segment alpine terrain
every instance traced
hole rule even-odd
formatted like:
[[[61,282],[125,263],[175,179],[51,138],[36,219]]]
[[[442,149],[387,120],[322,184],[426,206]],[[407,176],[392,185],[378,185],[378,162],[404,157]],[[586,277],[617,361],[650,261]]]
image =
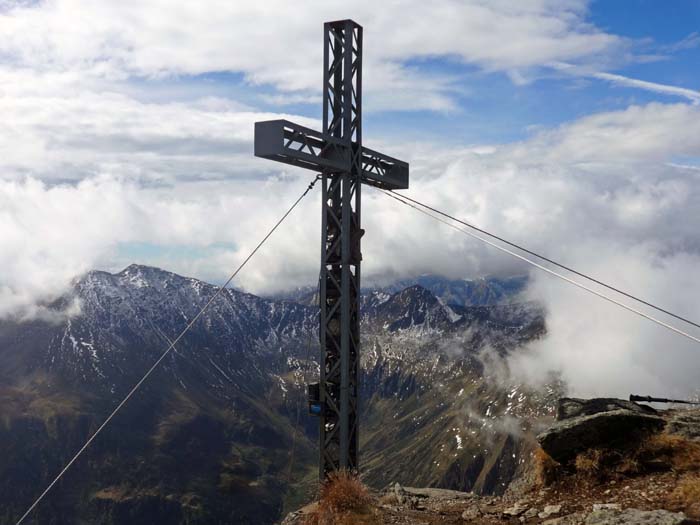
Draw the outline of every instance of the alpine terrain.
[[[318,375],[318,309],[306,292],[283,298],[264,298],[228,288],[224,292],[27,520],[31,524],[272,523],[313,496],[317,480],[316,419],[306,414],[306,385]],[[549,421],[558,392],[556,384],[535,393],[501,377],[498,358],[545,334],[544,312],[538,305],[517,300],[525,278],[457,281],[425,276],[389,287],[364,291],[362,302],[363,347],[361,448],[364,482],[379,489],[395,482],[410,486],[428,486],[499,495],[518,475],[534,445],[533,430],[541,419]],[[0,322],[0,524],[13,524],[217,289],[214,285],[151,267],[133,265],[116,274],[94,271],[75,280],[71,290],[51,307],[79,313],[25,321]]]

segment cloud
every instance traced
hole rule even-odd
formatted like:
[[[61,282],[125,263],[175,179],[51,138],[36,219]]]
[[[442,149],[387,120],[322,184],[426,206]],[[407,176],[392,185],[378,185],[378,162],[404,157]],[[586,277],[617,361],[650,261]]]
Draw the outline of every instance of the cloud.
[[[414,196],[456,215],[665,308],[698,321],[696,313],[700,308],[700,284],[692,270],[700,263],[700,238],[696,229],[700,212],[694,204],[700,196],[700,181],[686,170],[666,163],[675,156],[697,157],[700,150],[700,111],[696,106],[652,104],[589,116],[563,126],[538,133],[528,140],[479,153],[465,152],[433,180],[419,182],[411,192]],[[683,397],[695,391],[700,367],[700,346],[534,269],[527,297],[546,304],[548,336],[513,356],[508,367],[516,377],[534,383],[549,380],[551,370],[560,373],[575,395],[628,395],[636,392]],[[436,230],[428,235],[428,250],[435,250],[438,266],[456,258],[473,272],[507,272],[509,261],[501,254],[466,242],[461,254],[449,235]],[[681,323],[680,327],[698,336],[698,331]],[[680,322],[656,313],[675,326]]]
[[[315,120],[281,113],[254,112],[228,99],[206,98],[170,103],[141,102],[125,94],[81,88],[73,84],[72,75],[52,74],[39,75],[26,72],[15,73],[0,69],[3,81],[0,109],[4,119],[0,126],[4,139],[0,146],[0,167],[4,179],[29,175],[48,180],[76,180],[102,173],[112,173],[146,181],[171,184],[179,180],[223,179],[230,177],[258,177],[268,169],[253,161],[252,154],[253,125],[255,121],[279,118],[292,118],[304,125],[320,127]]]
[[[546,371],[557,370],[574,395],[628,397],[631,393],[681,398],[697,394],[697,378],[700,371],[700,346],[658,326],[576,289],[561,285],[541,274],[533,274],[535,281],[530,288],[530,297],[547,303],[548,336],[535,343],[525,352],[513,355],[510,361],[510,369],[515,375],[535,383],[547,379]],[[657,246],[642,245],[626,246],[623,251],[618,244],[587,239],[578,246],[573,258],[581,268],[584,264],[587,271],[634,292],[666,309],[684,314],[697,321],[698,295],[698,282],[693,272],[700,260],[697,253],[660,254]],[[698,336],[698,331],[678,321],[646,309],[650,313]]]
[[[111,176],[101,175],[74,183],[48,185],[35,179],[0,182],[0,203],[4,212],[0,216],[0,266],[3,270],[0,292],[0,317],[29,317],[64,293],[74,277],[95,267],[116,270],[132,261],[122,261],[117,252],[122,244],[145,243],[175,250],[187,247],[201,252],[202,257],[144,261],[153,264],[161,263],[168,269],[216,281],[221,280],[248,255],[254,246],[308,183],[302,179],[291,185],[290,180],[244,181],[234,184],[215,182],[205,185],[184,183],[177,187],[146,187]],[[316,261],[316,251],[298,251],[298,243],[312,244],[317,240],[319,224],[313,229],[313,219],[304,222],[301,217],[310,217],[314,202],[306,201],[285,226],[284,235],[277,235],[260,253],[255,264],[247,268],[245,284],[269,283],[283,287],[300,278],[300,267],[305,278]],[[264,263],[275,258],[276,254],[295,254],[282,265]]]
[[[700,152],[700,107],[684,104],[651,104],[588,116],[556,128],[541,131],[525,141],[498,146],[458,149],[438,156],[445,164],[419,158],[409,195],[677,313],[700,322],[695,312],[700,311],[700,284],[693,269],[700,265],[700,237],[695,226],[700,220],[700,179],[687,169],[669,164],[670,159],[681,157],[696,158]],[[512,259],[388,199],[371,199],[363,211],[367,233],[365,276],[381,273],[388,276],[409,275],[432,271],[456,277],[479,274],[507,274],[531,270],[532,280],[527,297],[546,305],[548,336],[513,356],[508,367],[516,379],[536,384],[551,379],[554,370],[566,381],[574,395],[628,395],[634,393],[682,397],[695,392],[700,365],[700,346],[536,269],[524,268]],[[698,336],[698,330],[654,312],[649,312]]]
[[[669,53],[677,53],[677,52],[695,48],[700,46],[700,33],[696,32],[691,33],[681,40],[663,47],[662,50]]]
[[[700,91],[682,87],[641,80],[607,72],[595,71],[587,67],[583,67],[565,63],[556,62],[549,65],[555,70],[579,77],[593,78],[605,81],[617,86],[634,88],[668,96],[680,97],[690,101],[694,104],[700,104]]]
[[[317,95],[321,85],[322,65],[321,23],[350,15],[366,26],[364,66],[367,77],[374,80],[365,86],[367,103],[387,109],[450,109],[452,93],[458,86],[447,77],[440,79],[409,64],[436,57],[445,57],[490,71],[532,70],[554,61],[595,64],[619,60],[629,45],[626,40],[600,30],[586,21],[587,2],[583,0],[528,0],[515,3],[450,0],[431,2],[408,0],[380,9],[370,0],[354,2],[351,14],[340,0],[316,3],[312,9],[300,9],[299,4],[278,0],[255,3],[210,0],[204,9],[199,2],[80,2],[76,0],[54,0],[0,11],[0,56],[13,68],[60,74],[79,71],[81,78],[114,82],[137,78],[167,77],[225,71],[242,73],[250,83],[273,85],[279,93],[300,92],[306,96]]]
[[[595,78],[607,81],[619,86],[637,88],[657,93],[685,98],[696,104],[700,104],[700,91],[674,86],[641,80],[610,73],[599,72],[592,75]]]
[[[52,73],[22,93],[19,82],[7,82],[0,103],[4,114],[0,193],[0,266],[3,270],[0,316],[39,315],[35,307],[61,295],[76,274],[97,267],[116,271],[132,261],[154,264],[221,283],[307,185],[313,174],[252,158],[252,121],[279,115],[256,113],[229,101],[203,100],[163,104],[140,102],[120,93],[80,91],[70,82],[60,89],[62,75]],[[700,157],[700,107],[684,104],[652,104],[587,116],[559,127],[540,130],[526,140],[509,144],[446,148],[432,144],[400,143],[375,145],[412,163],[411,195],[688,317],[700,308],[700,287],[692,271],[700,262],[700,238],[695,225],[700,222],[700,180],[691,170],[674,166],[675,159]],[[547,305],[549,335],[510,365],[532,380],[548,369],[558,370],[577,394],[624,394],[636,387],[644,393],[683,395],[695,386],[699,350],[676,336],[548,277],[535,274],[529,295]],[[365,283],[431,272],[456,277],[524,272],[522,264],[403,207],[366,187],[363,206]],[[319,235],[318,192],[310,195],[234,284],[261,294],[314,281],[318,271]],[[142,243],[163,248],[160,254],[129,261],[126,246]],[[202,254],[178,258],[178,249]]]

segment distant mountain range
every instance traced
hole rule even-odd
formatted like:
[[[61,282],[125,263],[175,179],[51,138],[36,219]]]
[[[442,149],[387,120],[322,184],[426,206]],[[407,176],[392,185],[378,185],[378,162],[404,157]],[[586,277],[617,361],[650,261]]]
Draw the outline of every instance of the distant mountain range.
[[[29,523],[149,524],[154,523],[273,523],[285,509],[308,497],[315,486],[317,421],[306,415],[304,378],[311,382],[318,371],[317,310],[305,294],[271,299],[227,289],[36,510]],[[361,463],[366,481],[377,486],[393,481],[498,493],[515,477],[523,455],[529,452],[525,429],[533,419],[549,413],[556,389],[531,392],[518,385],[504,384],[485,363],[485,356],[509,353],[545,333],[544,313],[538,305],[515,300],[525,284],[524,278],[456,282],[427,276],[363,294]],[[82,313],[62,323],[0,321],[0,524],[14,523],[24,510],[188,322],[217,289],[213,285],[151,267],[133,265],[116,274],[94,271],[80,278],[57,306],[79,299]],[[516,418],[527,414],[528,422]]]
[[[496,277],[488,277],[471,280],[467,279],[451,279],[430,274],[408,279],[402,279],[388,286],[363,288],[363,293],[367,295],[373,292],[382,292],[392,294],[413,286],[418,285],[424,288],[448,305],[467,306],[489,306],[517,301],[527,285],[528,276],[515,276],[502,278]],[[289,300],[305,304],[311,304],[316,293],[316,287],[303,287],[270,297],[276,299]]]

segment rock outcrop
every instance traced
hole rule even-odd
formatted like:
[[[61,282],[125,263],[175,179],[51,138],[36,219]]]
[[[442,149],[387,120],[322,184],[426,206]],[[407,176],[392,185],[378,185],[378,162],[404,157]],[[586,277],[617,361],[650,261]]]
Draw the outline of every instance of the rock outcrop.
[[[665,426],[666,422],[662,417],[622,409],[575,417],[557,422],[544,432],[536,437],[542,448],[546,452],[555,460],[561,463],[569,462],[579,453],[589,449],[603,446],[607,448],[621,447],[629,445],[631,440],[638,439],[647,432],[660,430]]]
[[[675,513],[664,510],[645,511],[634,509],[627,509],[623,510],[607,508],[608,509],[595,510],[586,518],[585,525],[688,525],[700,522],[688,519],[683,513]]]
[[[559,402],[557,414],[558,421],[536,437],[542,449],[558,462],[565,463],[573,459],[579,453],[589,449],[601,447],[612,448],[628,446],[633,440],[640,439],[650,432],[661,430],[666,424],[666,420],[650,407],[618,399],[601,398],[588,400],[569,398],[562,398]]]
[[[656,410],[648,406],[621,399],[613,398],[595,398],[591,399],[571,398],[562,398],[558,401],[557,414],[557,420],[571,419],[577,417],[618,410],[628,410],[636,413],[657,414]]]
[[[684,410],[673,415],[670,419],[666,428],[666,432],[670,434],[675,434],[694,441],[700,441],[700,412],[696,411]]]

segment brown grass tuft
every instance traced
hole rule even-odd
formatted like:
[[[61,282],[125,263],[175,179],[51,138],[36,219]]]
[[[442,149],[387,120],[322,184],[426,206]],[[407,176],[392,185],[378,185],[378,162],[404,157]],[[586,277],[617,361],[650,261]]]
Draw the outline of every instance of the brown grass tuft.
[[[700,472],[700,444],[679,436],[662,433],[648,436],[636,445],[621,449],[590,449],[577,455],[574,463],[576,474],[585,479],[599,482],[618,475],[626,477],[631,477],[659,471],[667,471],[672,470],[678,473]]]
[[[379,505],[398,505],[398,500],[395,494],[393,492],[391,493],[386,493],[379,497],[378,502]]]
[[[624,476],[631,477],[639,475],[643,472],[643,468],[640,462],[636,458],[632,457],[623,457],[619,463],[616,468],[616,472]]]
[[[680,436],[662,433],[650,437],[642,443],[636,454],[637,459],[643,464],[659,464],[666,465],[677,472],[696,472],[700,471],[700,443],[695,442]]]
[[[599,449],[591,449],[581,453],[576,456],[575,463],[576,472],[584,476],[597,479],[602,475],[603,469],[603,461],[604,453]]]
[[[696,519],[700,517],[700,476],[696,475],[690,475],[681,479],[674,490],[670,495],[668,499],[669,506],[674,510],[684,511],[688,517]]]
[[[635,454],[625,451],[616,450],[602,448],[604,449],[590,449],[581,453],[576,456],[574,464],[576,473],[585,478],[598,482],[603,481],[618,474],[623,476],[630,477],[638,475],[642,473],[642,467]]]
[[[366,486],[354,475],[345,471],[341,471],[331,475],[328,481],[322,485],[317,509],[306,518],[306,525],[378,525],[379,521],[372,505],[372,498]]]
[[[559,479],[561,472],[561,465],[557,462],[541,448],[537,448],[534,453],[534,458],[536,478],[539,484],[545,486],[550,485]]]

